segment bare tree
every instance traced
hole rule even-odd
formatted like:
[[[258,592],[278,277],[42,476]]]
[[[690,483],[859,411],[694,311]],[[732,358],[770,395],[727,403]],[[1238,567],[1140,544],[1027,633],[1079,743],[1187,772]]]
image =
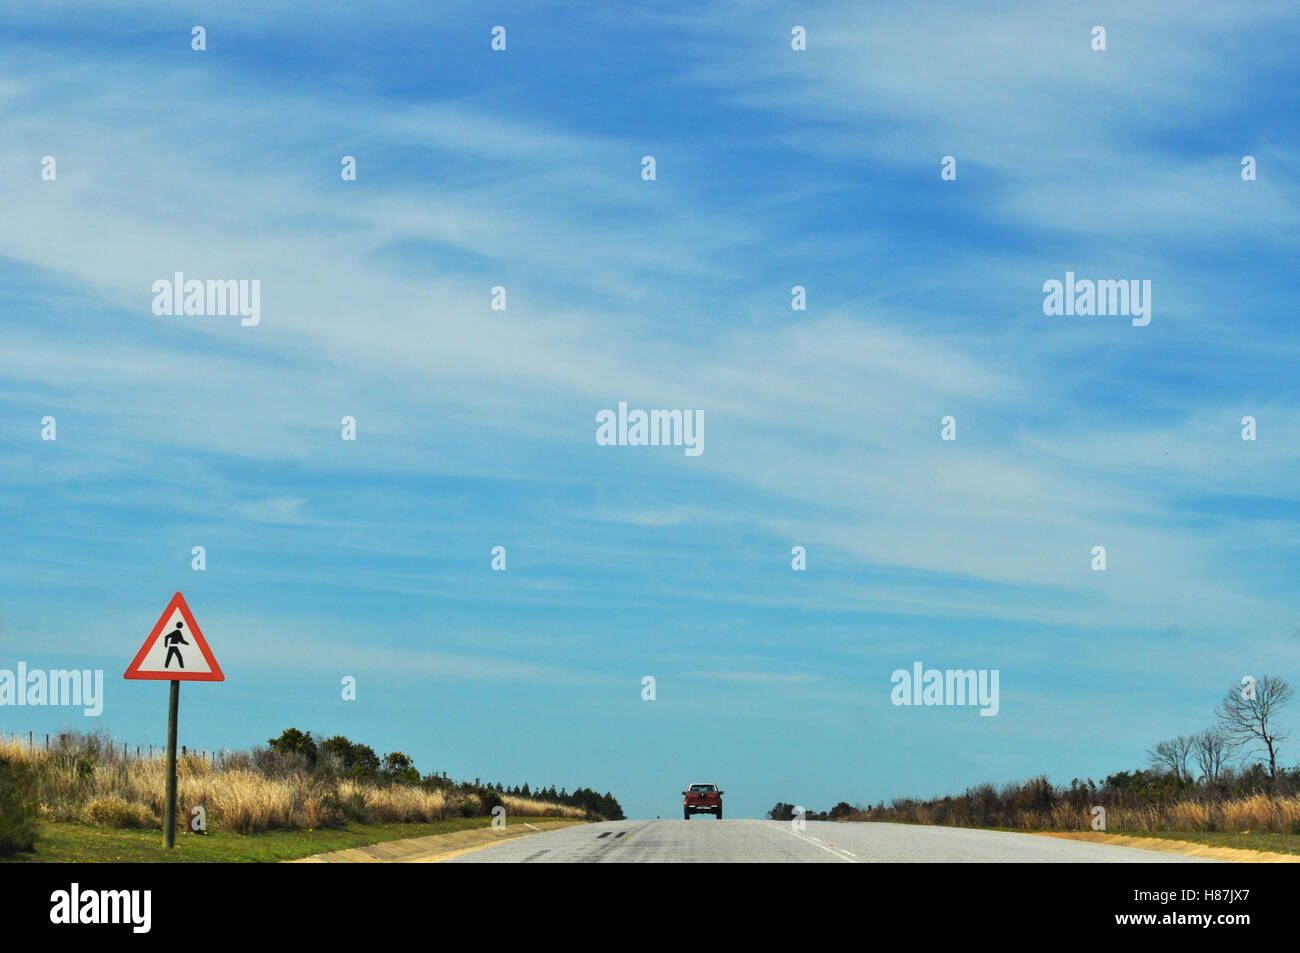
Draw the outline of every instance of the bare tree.
[[[1227,760],[1234,747],[1233,742],[1221,728],[1211,727],[1193,736],[1192,754],[1201,774],[1202,779],[1212,782],[1220,781]]]
[[[1274,725],[1278,710],[1293,697],[1294,691],[1286,681],[1276,676],[1264,676],[1247,684],[1230,687],[1215,713],[1225,734],[1236,744],[1261,744],[1268,756],[1270,779],[1276,779],[1277,747],[1287,737]]]
[[[1146,752],[1153,766],[1172,772],[1179,781],[1191,781],[1188,765],[1189,758],[1194,748],[1194,740],[1192,736],[1180,735],[1175,738],[1160,742]]]

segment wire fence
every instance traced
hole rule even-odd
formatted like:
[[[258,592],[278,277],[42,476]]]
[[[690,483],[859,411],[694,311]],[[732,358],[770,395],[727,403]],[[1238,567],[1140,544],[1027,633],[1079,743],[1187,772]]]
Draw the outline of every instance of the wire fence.
[[[119,743],[107,738],[101,738],[102,749],[101,755],[105,760],[138,761],[166,757],[165,745]],[[56,751],[62,746],[62,739],[84,739],[84,735],[60,732],[48,733],[0,731],[0,741],[20,744],[32,752],[43,750],[47,752]],[[197,757],[209,763],[214,769],[220,766],[228,752],[224,749],[213,751],[202,749],[190,749],[182,744],[178,751],[178,757]]]

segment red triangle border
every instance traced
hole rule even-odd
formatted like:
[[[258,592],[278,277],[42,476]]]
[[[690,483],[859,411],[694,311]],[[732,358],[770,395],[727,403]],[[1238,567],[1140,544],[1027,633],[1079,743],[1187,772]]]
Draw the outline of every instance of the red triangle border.
[[[225,677],[194,618],[182,594],[177,591],[170,601],[150,634],[124,674],[125,679],[181,681],[224,681]],[[206,673],[192,672],[140,672],[139,668],[149,651],[161,634],[172,614],[178,608],[203,657],[212,671]]]

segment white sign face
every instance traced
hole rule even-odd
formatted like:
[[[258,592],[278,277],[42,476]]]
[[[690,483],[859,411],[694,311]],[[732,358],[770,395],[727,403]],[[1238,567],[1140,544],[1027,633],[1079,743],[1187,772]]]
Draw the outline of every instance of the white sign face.
[[[142,673],[191,674],[210,674],[212,670],[197,644],[197,639],[192,633],[178,606],[173,609],[157,639],[153,642],[135,670]]]
[[[224,681],[225,677],[181,593],[177,592],[172,598],[124,674],[123,678],[177,681]]]

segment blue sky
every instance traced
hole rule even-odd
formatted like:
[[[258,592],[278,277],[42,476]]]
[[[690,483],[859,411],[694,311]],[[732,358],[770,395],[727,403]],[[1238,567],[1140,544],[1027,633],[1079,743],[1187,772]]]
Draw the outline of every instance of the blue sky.
[[[166,688],[118,677],[175,590],[184,592],[228,679],[182,690],[181,742],[244,749],[290,725],[408,752],[426,772],[612,790],[631,816],[674,816],[682,783],[712,779],[727,789],[733,816],[758,815],[778,799],[816,807],[953,791],[981,781],[1096,776],[1140,764],[1152,742],[1207,726],[1216,700],[1243,674],[1297,676],[1300,453],[1297,74],[1300,20],[1291,4],[1197,5],[770,4],[727,1],[633,9],[562,4],[328,4],[306,15],[280,3],[69,3],[0,10],[0,453],[0,666],[104,668],[108,695],[100,720],[59,709],[0,710],[5,730],[101,727],[132,744],[164,740]],[[890,673],[919,659],[930,667],[999,669],[1001,712],[891,706]],[[153,315],[151,283],[174,274],[262,281],[262,321]],[[618,404],[703,410],[706,449],[596,446],[595,413]],[[1043,315],[1043,281],[1078,276],[1151,280],[1152,321]],[[807,547],[808,571],[791,571],[791,546]],[[340,180],[341,156],[357,157],[357,181]],[[1092,546],[1107,547],[1108,571],[1090,570]],[[494,545],[507,547],[508,571],[490,571]],[[791,286],[807,287],[807,311],[790,309]],[[958,440],[940,440],[942,416],[957,417]],[[957,181],[940,180],[942,156],[957,157]],[[1241,180],[1241,156],[1256,156],[1258,180]],[[339,439],[342,416],[357,418],[358,440]],[[357,701],[340,699],[342,676],[358,678]],[[207,51],[189,49],[194,24],[207,28]],[[1092,26],[1107,27],[1107,51],[1090,49]],[[508,29],[505,53],[488,48],[496,24]],[[507,311],[489,308],[492,286],[507,288]],[[57,417],[57,441],[40,440],[43,416]],[[1242,416],[1258,419],[1258,440],[1241,440]],[[207,571],[190,570],[194,545],[207,547]],[[807,51],[790,49],[792,26],[807,28]],[[641,700],[642,676],[657,678],[657,700]],[[657,180],[641,179],[641,156],[656,157]],[[43,156],[56,157],[57,180],[41,181]]]

